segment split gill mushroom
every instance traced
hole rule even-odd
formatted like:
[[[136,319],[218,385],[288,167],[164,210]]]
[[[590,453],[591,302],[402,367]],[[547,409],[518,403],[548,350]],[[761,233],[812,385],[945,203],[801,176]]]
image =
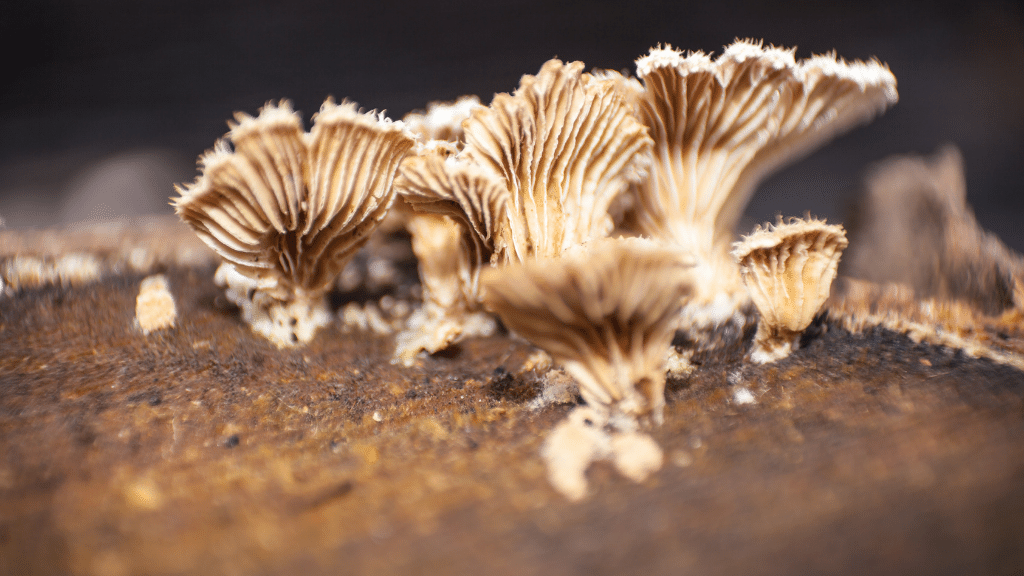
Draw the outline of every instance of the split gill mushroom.
[[[435,320],[414,324],[401,336],[395,358],[408,364],[418,349],[437,350],[465,334],[466,318],[480,310],[479,270],[538,257],[551,257],[591,239],[605,237],[612,228],[608,206],[646,173],[651,142],[646,130],[633,115],[629,104],[616,87],[613,75],[595,77],[582,72],[583,63],[547,62],[537,75],[524,75],[516,93],[496,95],[489,107],[462,107],[470,114],[461,124],[464,147],[455,128],[448,130],[455,142],[429,142],[404,162],[395,186],[413,212],[438,214],[455,220],[464,230],[456,260],[469,266],[442,267],[449,272],[457,268],[461,281],[447,284],[460,286],[464,296],[450,299],[457,307],[443,310],[433,305]],[[425,287],[440,282],[423,277]],[[422,261],[421,273],[433,267]]]
[[[675,252],[648,240],[637,238],[598,239],[566,252],[557,258],[536,258],[524,263],[489,269],[482,276],[485,304],[499,315],[509,328],[548,353],[579,383],[581,395],[588,405],[611,418],[622,417],[630,420],[649,418],[657,423],[661,421],[664,404],[665,367],[666,353],[674,336],[682,300],[691,290],[691,270]]]
[[[751,358],[756,363],[768,363],[783,359],[798,347],[801,333],[808,327],[829,297],[831,284],[836,275],[840,256],[848,244],[844,227],[809,218],[807,220],[795,219],[759,228],[736,244],[732,254],[740,265],[743,281],[760,315]]]
[[[765,46],[744,39],[727,46],[722,55],[714,59],[702,52],[684,53],[669,46],[654,48],[637,62],[637,73],[645,88],[637,94],[636,108],[655,141],[651,177],[636,186],[635,220],[640,233],[675,244],[698,259],[696,294],[686,313],[696,325],[714,325],[728,319],[745,300],[735,262],[727,255],[736,224],[758,183],[778,168],[803,156],[856,125],[867,122],[897,101],[896,80],[886,65],[874,60],[847,62],[829,54],[796,61],[793,50]]]
[[[177,214],[224,260],[215,277],[253,329],[282,348],[308,342],[318,329],[332,320],[324,297],[342,268],[369,237],[394,200],[393,180],[399,164],[415,142],[400,122],[392,122],[380,114],[359,112],[354,103],[325,101],[309,133],[303,132],[300,119],[287,101],[264,106],[257,118],[238,112],[226,137],[200,158],[201,173],[193,184],[177,187],[180,196],[173,201]]]

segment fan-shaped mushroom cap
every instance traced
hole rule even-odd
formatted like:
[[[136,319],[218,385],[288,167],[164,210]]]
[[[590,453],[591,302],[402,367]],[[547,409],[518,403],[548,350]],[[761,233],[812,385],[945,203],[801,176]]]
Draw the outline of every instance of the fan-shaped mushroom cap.
[[[395,198],[392,183],[399,163],[415,142],[401,123],[394,123],[380,115],[359,113],[354,103],[336,104],[329,99],[315,117],[312,132],[303,133],[299,117],[286,102],[265,105],[257,118],[239,113],[226,138],[200,159],[202,173],[193,184],[178,188],[180,196],[173,201],[178,214],[238,275],[249,280],[251,291],[228,295],[241,305],[247,320],[256,328],[255,320],[261,313],[255,311],[253,299],[259,293],[262,308],[305,306],[308,311],[321,306],[323,295],[355,251],[364,244]],[[323,316],[297,311],[281,327],[261,332],[281,347],[310,339],[316,327],[299,327],[292,331],[288,325]]]
[[[479,310],[477,294],[479,269],[490,258],[491,238],[479,216],[461,209],[457,200],[460,195],[472,194],[474,186],[482,185],[486,188],[478,200],[492,210],[489,202],[503,201],[505,191],[496,178],[479,178],[469,166],[452,161],[446,166],[444,159],[457,154],[464,140],[462,124],[480,103],[476,96],[462,96],[454,102],[431,102],[425,112],[413,112],[403,118],[410,131],[427,141],[417,147],[416,153],[405,160],[395,181],[398,194],[407,199],[401,212],[417,258],[424,303],[408,320],[406,328],[396,338],[396,348],[393,360],[410,366],[421,349],[433,354],[468,336],[490,334],[497,327],[493,318]]]
[[[582,396],[590,406],[609,412],[635,416],[651,414],[659,421],[664,401],[664,364],[667,350],[674,335],[682,297],[690,290],[690,274],[676,253],[643,239],[602,239],[569,251],[559,258],[547,258],[485,271],[481,278],[485,288],[484,303],[499,315],[508,327],[547,352],[579,382]]]
[[[771,172],[805,154],[857,124],[867,121],[897,101],[896,81],[889,69],[878,62],[844,62],[831,53],[796,62],[793,50],[768,47],[749,41],[736,41],[715,60],[700,52],[685,54],[670,47],[655,48],[637,61],[637,72],[646,89],[638,103],[640,115],[655,141],[653,175],[637,187],[637,221],[641,232],[691,249],[709,272],[697,274],[705,280],[698,287],[697,301],[706,301],[737,286],[735,264],[726,256],[734,227],[757,184]]]
[[[824,221],[793,219],[787,223],[780,222],[757,230],[736,244],[732,254],[740,264],[743,280],[761,316],[751,358],[758,363],[772,362],[787,356],[799,344],[799,336],[810,323],[828,298],[841,254],[848,244],[843,227],[839,225],[827,225]]]
[[[465,226],[482,262],[491,256],[498,227],[502,222],[510,195],[501,180],[491,172],[454,154],[452,145],[444,142],[432,141],[420,149],[416,155],[408,158],[403,163],[394,187],[414,211],[449,216]]]
[[[476,108],[463,126],[467,143],[461,155],[499,177],[511,195],[496,227],[495,262],[520,262],[533,257],[550,257],[590,239],[607,236],[613,226],[607,207],[630,183],[638,181],[648,168],[651,142],[644,127],[633,116],[630,105],[612,77],[582,74],[583,63],[549,60],[536,76],[524,75],[515,94],[497,94],[488,108]]]

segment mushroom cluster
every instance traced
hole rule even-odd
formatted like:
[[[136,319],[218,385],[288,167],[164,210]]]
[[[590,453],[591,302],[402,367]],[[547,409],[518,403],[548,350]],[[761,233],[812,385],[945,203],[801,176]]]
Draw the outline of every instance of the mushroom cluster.
[[[431,232],[418,222],[412,226],[414,248],[424,236],[449,234],[447,262],[439,267],[427,259],[421,261],[421,277],[428,288],[430,312],[422,314],[399,339],[395,358],[409,364],[420,350],[437,351],[464,336],[480,308],[479,274],[483,268],[543,257],[553,257],[590,239],[605,237],[614,227],[608,206],[632,184],[640,180],[650,162],[651,141],[610,75],[594,76],[582,72],[583,64],[550,60],[536,76],[526,74],[514,94],[497,94],[488,107],[451,105],[469,114],[458,129],[448,128],[449,141],[429,141],[403,163],[395,186],[412,211],[448,217],[430,224]],[[460,117],[456,110],[443,116],[454,119]],[[451,228],[452,223],[460,227],[461,235]],[[449,307],[439,300],[446,294]]]
[[[746,297],[739,282],[739,270],[728,254],[735,226],[758,183],[778,168],[804,155],[857,124],[866,122],[897,101],[896,81],[888,67],[878,62],[844,62],[832,54],[796,61],[794,52],[740,39],[727,47],[715,60],[702,52],[684,53],[668,46],[655,48],[635,63],[644,90],[634,91],[639,115],[655,139],[653,174],[637,186],[634,221],[640,233],[677,245],[698,257],[698,284],[688,313],[697,324],[716,324],[729,318]]]
[[[464,338],[494,332],[496,314],[512,332],[536,345],[576,381],[584,402],[546,440],[542,451],[552,484],[570,499],[586,495],[585,471],[593,460],[607,458],[625,475],[639,482],[661,466],[662,450],[641,428],[663,420],[667,358],[686,364],[671,345],[677,330],[719,326],[751,298],[762,316],[751,357],[756,362],[774,361],[790,353],[828,295],[846,239],[842,227],[800,219],[755,231],[730,251],[735,225],[758,183],[767,175],[897,102],[896,81],[880,62],[844,62],[833,54],[797,61],[793,51],[737,40],[717,58],[659,46],[637,61],[637,79],[612,71],[583,72],[583,63],[549,60],[536,75],[524,75],[515,92],[497,94],[487,106],[471,95],[450,103],[434,103],[399,122],[357,111],[354,104],[325,102],[308,134],[288,102],[264,107],[257,118],[239,113],[226,138],[200,159],[203,173],[174,200],[178,214],[225,260],[215,275],[253,329],[283,347],[306,342],[333,318],[324,297],[343,268],[400,197],[392,214],[409,233],[418,264],[424,302],[397,336],[394,360],[409,365]],[[645,238],[607,238],[616,229]]]

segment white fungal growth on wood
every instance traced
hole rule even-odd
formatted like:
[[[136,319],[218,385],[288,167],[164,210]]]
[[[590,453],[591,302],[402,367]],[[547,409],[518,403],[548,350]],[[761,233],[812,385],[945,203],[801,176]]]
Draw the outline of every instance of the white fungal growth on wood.
[[[72,253],[61,256],[49,257],[30,255],[16,255],[6,260],[0,268],[0,285],[15,292],[27,289],[41,288],[50,285],[58,285],[64,287],[76,287],[97,281],[103,276],[104,268],[100,258],[92,254],[82,253]]]
[[[142,280],[139,293],[136,299],[136,319],[139,329],[145,334],[175,326],[177,311],[175,301],[169,290],[166,277],[162,274],[147,277]]]
[[[625,429],[617,429],[614,423],[610,421],[606,412],[586,406],[576,408],[549,433],[541,448],[541,456],[545,463],[549,482],[560,493],[571,501],[582,501],[588,494],[587,470],[594,461],[610,460],[620,473],[635,482],[642,482],[662,467],[664,460],[663,450],[650,436],[627,425]]]

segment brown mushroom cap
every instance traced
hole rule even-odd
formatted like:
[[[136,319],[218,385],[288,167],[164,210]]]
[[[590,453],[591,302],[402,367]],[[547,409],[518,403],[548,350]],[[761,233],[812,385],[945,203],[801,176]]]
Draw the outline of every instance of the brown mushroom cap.
[[[547,258],[485,271],[480,279],[485,287],[484,302],[514,331],[546,351],[578,381],[584,399],[593,407],[634,416],[652,413],[657,420],[664,404],[664,360],[675,330],[682,297],[690,290],[690,275],[677,254],[650,241],[639,239],[601,239],[567,252],[558,258]]]
[[[793,219],[786,223],[781,222],[757,230],[736,244],[732,253],[740,265],[743,280],[761,316],[752,359],[759,362],[774,361],[789,354],[799,335],[810,323],[828,298],[832,281],[835,277],[841,254],[848,244],[843,226],[828,225],[825,221]]]

